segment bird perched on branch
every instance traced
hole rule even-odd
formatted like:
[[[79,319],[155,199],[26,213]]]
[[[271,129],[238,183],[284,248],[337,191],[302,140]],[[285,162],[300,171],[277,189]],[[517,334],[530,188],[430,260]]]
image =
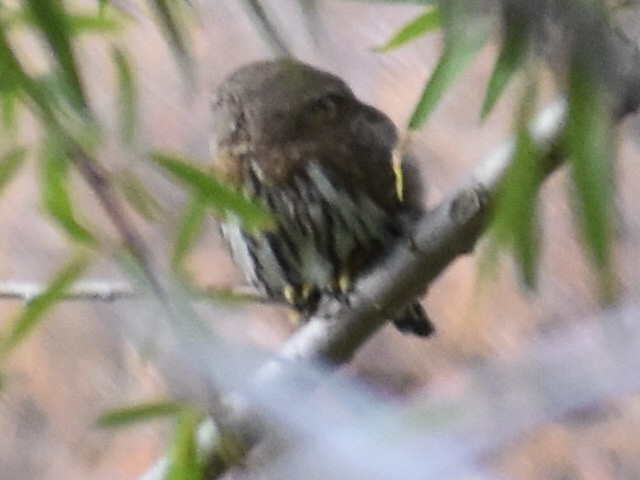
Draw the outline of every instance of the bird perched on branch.
[[[398,143],[398,134],[392,122],[384,113],[358,100],[348,86],[336,76],[292,59],[252,63],[234,72],[218,88],[213,101],[213,140],[214,168],[219,175],[251,198],[258,200],[271,211],[278,225],[274,231],[251,234],[233,221],[223,222],[222,231],[236,262],[251,282],[270,298],[289,304],[305,317],[313,314],[324,294],[346,300],[354,280],[361,273],[375,267],[398,239],[410,239],[412,226],[422,212],[421,184],[411,164],[394,162],[394,151]],[[399,330],[422,336],[432,334],[433,328],[417,299],[392,319]]]

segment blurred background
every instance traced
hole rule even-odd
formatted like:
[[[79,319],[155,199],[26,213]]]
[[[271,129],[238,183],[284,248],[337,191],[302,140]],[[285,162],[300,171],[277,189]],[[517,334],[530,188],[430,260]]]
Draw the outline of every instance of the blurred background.
[[[150,323],[144,305],[132,300],[63,302],[9,359],[0,404],[0,477],[4,479],[135,479],[151,467],[169,446],[172,423],[160,421],[115,431],[97,429],[94,421],[107,409],[179,393],[179,381],[158,367],[142,346]],[[391,327],[382,328],[338,375],[356,381],[375,396],[403,406],[427,398],[456,397],[479,366],[517,363],[538,343],[552,337],[564,349],[576,329],[598,338],[609,330],[617,309],[602,310],[594,277],[573,220],[566,168],[559,171],[546,182],[541,192],[541,216],[544,226],[542,260],[538,292],[525,291],[509,258],[505,257],[492,275],[478,271],[486,248],[482,241],[475,254],[459,260],[436,281],[423,300],[438,327],[437,335],[427,340],[403,336]],[[208,164],[209,100],[213,89],[226,75],[244,63],[274,55],[253,16],[238,2],[209,0],[197,6],[197,26],[191,30],[195,77],[190,83],[181,71],[144,4],[121,2],[129,17],[117,43],[130,54],[137,79],[140,124],[132,148],[123,148],[117,138],[116,76],[107,43],[98,36],[86,36],[77,52],[90,100],[114,139],[104,146],[100,157],[112,175],[126,183],[131,171],[141,176],[158,201],[153,223],[133,216],[158,262],[167,264],[186,201],[186,194],[142,159],[151,150],[176,152]],[[360,98],[386,112],[401,127],[406,124],[444,42],[439,32],[387,54],[372,50],[386,42],[398,29],[424,10],[420,5],[322,1],[312,16],[305,14],[300,2],[292,0],[269,1],[267,12],[295,57],[342,76]],[[481,460],[495,478],[567,480],[640,479],[640,396],[621,387],[618,393],[538,423],[513,436]],[[513,132],[512,119],[522,82],[514,81],[491,115],[482,123],[479,116],[485,88],[497,53],[495,43],[489,42],[411,145],[428,186],[427,203],[433,207]],[[0,280],[43,283],[69,258],[69,242],[43,215],[38,163],[33,158],[4,194],[0,207]],[[640,120],[636,115],[619,125],[616,198],[620,211],[615,253],[626,318],[639,318],[640,257],[637,253],[640,236]],[[213,304],[203,301],[196,307],[226,340],[272,351],[296,328],[285,309],[262,305]],[[213,218],[187,262],[188,270],[202,286],[234,286],[244,281],[223,248]],[[79,183],[74,195],[83,219],[116,236],[93,194]],[[93,265],[86,278],[117,282],[128,279],[117,266],[106,258]],[[640,10],[615,19],[633,41],[640,43]],[[34,69],[40,68],[42,51],[25,35],[18,44]],[[23,305],[17,300],[1,300],[0,327],[5,327]],[[26,118],[20,133],[26,143],[36,143],[37,127]],[[541,107],[555,96],[550,74],[540,99]],[[519,391],[516,384],[508,395],[535,403],[535,392]],[[600,365],[602,378],[619,375],[615,361]],[[75,2],[90,9],[94,2]]]

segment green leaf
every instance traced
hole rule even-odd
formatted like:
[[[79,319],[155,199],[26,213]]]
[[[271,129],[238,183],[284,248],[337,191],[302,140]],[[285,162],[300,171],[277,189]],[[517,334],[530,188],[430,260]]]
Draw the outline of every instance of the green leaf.
[[[42,294],[31,300],[27,306],[11,324],[10,330],[7,336],[1,342],[3,352],[6,354],[16,348],[40,323],[44,318],[46,313],[62,299],[69,288],[82,274],[86,269],[88,265],[87,259],[83,257],[78,257],[72,261],[60,271]]]
[[[72,14],[68,15],[69,26],[73,34],[76,35],[86,33],[102,34],[117,33],[123,30],[123,25],[121,20],[115,17],[110,17],[103,13],[99,13],[98,15],[90,15]]]
[[[537,93],[537,80],[531,77],[528,87],[523,93],[517,118],[517,136],[514,157],[506,172],[498,190],[492,226],[495,241],[500,245],[511,247],[516,257],[521,276],[526,286],[532,289],[536,287],[539,259],[539,246],[540,240],[538,214],[538,195],[540,186],[544,179],[543,160],[546,152],[537,146],[531,136],[528,126],[532,117]]]
[[[493,221],[493,230],[498,244],[509,245],[513,247],[524,282],[529,288],[535,288],[537,276],[537,269],[539,254],[539,241],[537,205],[538,191],[543,178],[541,167],[542,152],[535,146],[527,130],[522,128],[518,136],[515,156],[506,173],[498,192],[498,198]]]
[[[446,28],[446,41],[445,48],[431,76],[426,85],[410,119],[408,127],[412,130],[420,129],[426,122],[444,95],[463,72],[488,39],[489,31],[488,27],[483,20],[473,23],[472,19],[459,19],[448,10],[442,10],[443,24]],[[455,21],[451,17],[456,17]]]
[[[7,38],[4,29],[0,27],[0,84],[3,89],[22,91],[39,107],[41,115],[44,117],[45,121],[53,122],[55,118],[53,114],[52,100],[48,98],[31,77],[25,73],[20,62],[16,56]]]
[[[385,44],[379,47],[375,48],[375,51],[382,52],[386,52],[400,47],[440,27],[441,21],[440,10],[436,7],[426,12],[406,25]]]
[[[98,0],[99,8],[99,14],[102,15],[103,15],[110,3],[110,0]]]
[[[113,58],[116,66],[119,90],[120,121],[121,135],[123,141],[126,145],[130,145],[135,137],[137,121],[137,98],[133,72],[126,56],[121,50],[117,48],[113,50]]]
[[[201,234],[206,218],[206,205],[204,200],[201,195],[194,195],[183,216],[182,221],[174,246],[172,263],[175,269],[181,266],[184,260]]]
[[[168,38],[170,44],[178,62],[185,70],[190,75],[192,68],[187,37],[186,30],[180,21],[178,9],[181,5],[177,2],[170,0],[148,0],[155,12],[160,24]]]
[[[10,181],[15,175],[24,161],[26,154],[26,149],[23,147],[17,147],[7,152],[0,157],[0,194],[1,194]]]
[[[196,412],[187,410],[183,412],[179,419],[170,456],[166,480],[202,480],[204,477],[204,466],[198,457],[197,430],[202,416]]]
[[[527,34],[527,25],[523,22],[514,20],[505,22],[506,33],[502,45],[502,49],[494,67],[484,100],[481,112],[481,118],[485,118],[492,110],[504,91],[517,70],[521,67],[525,60],[529,49],[529,38]]]
[[[217,179],[211,174],[202,171],[193,165],[169,155],[161,153],[157,153],[152,156],[159,165],[183,182],[218,212],[226,216],[236,216],[248,231],[259,231],[274,228],[275,222],[267,209],[244,197],[243,195]]]
[[[2,117],[3,125],[7,131],[13,133],[15,131],[17,124],[17,117],[18,105],[20,98],[19,91],[14,87],[5,88],[5,86],[0,83],[0,108],[2,111]]]
[[[107,16],[106,13],[90,14],[76,14],[67,12],[66,16],[70,33],[74,35],[86,33],[115,33],[122,29],[122,19],[116,16]],[[2,11],[0,18],[0,23],[8,29],[19,27],[38,27],[39,23],[30,8],[19,7]]]
[[[139,214],[145,219],[149,221],[155,220],[157,213],[163,211],[162,207],[153,195],[149,191],[143,182],[134,172],[126,170],[114,178],[114,184],[123,195],[128,204]]]
[[[281,32],[270,18],[261,1],[262,0],[242,0],[243,6],[251,15],[255,25],[259,28],[259,31],[272,54],[277,57],[290,57],[291,53],[286,41]]]
[[[611,273],[612,259],[611,246],[613,202],[612,141],[612,115],[602,87],[587,68],[576,62],[570,72],[569,85],[569,110],[565,138],[567,150],[571,160],[573,181],[575,185],[579,206],[580,223],[592,257],[601,274],[607,275]]]
[[[68,189],[69,175],[69,159],[54,141],[48,141],[45,146],[43,154],[43,187],[44,202],[46,210],[73,239],[86,244],[94,244],[96,241],[93,235],[79,223],[76,217]]]
[[[175,402],[166,401],[160,402],[147,403],[130,407],[115,409],[101,415],[96,422],[96,426],[113,428],[116,427],[128,427],[135,423],[144,422],[159,418],[177,416],[185,407]]]
[[[88,113],[88,106],[83,89],[79,72],[73,52],[73,43],[70,38],[71,32],[71,25],[66,12],[60,0],[26,0],[37,23],[52,49],[64,75],[68,89],[68,100],[82,113]]]

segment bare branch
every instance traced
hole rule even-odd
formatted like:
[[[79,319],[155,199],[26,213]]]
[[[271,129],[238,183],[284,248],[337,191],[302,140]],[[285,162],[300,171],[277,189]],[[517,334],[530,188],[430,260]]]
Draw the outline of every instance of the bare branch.
[[[77,283],[68,290],[64,296],[64,300],[70,300],[81,301],[85,300],[92,301],[112,301],[124,298],[130,298],[137,295],[131,285],[121,282],[110,281],[92,280]],[[0,283],[0,299],[14,299],[21,300],[27,303],[46,292],[46,285],[35,283],[7,281]]]

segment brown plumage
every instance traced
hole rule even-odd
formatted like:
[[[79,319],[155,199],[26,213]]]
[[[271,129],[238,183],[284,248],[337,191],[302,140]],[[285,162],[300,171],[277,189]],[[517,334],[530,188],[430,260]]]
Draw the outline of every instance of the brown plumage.
[[[290,304],[305,316],[313,313],[322,295],[345,296],[355,276],[376,265],[398,238],[411,236],[411,226],[422,211],[420,181],[410,165],[403,164],[400,184],[392,160],[392,153],[398,141],[396,128],[388,117],[378,110],[359,101],[345,83],[336,76],[292,60],[254,62],[238,70],[225,80],[215,94],[213,104],[213,138],[214,166],[218,173],[250,197],[260,200],[271,210],[278,222],[278,230],[251,236],[233,221],[223,224],[222,229],[236,262],[254,284],[270,297]],[[399,329],[419,335],[429,335],[433,328],[419,303],[413,302],[393,321]]]

